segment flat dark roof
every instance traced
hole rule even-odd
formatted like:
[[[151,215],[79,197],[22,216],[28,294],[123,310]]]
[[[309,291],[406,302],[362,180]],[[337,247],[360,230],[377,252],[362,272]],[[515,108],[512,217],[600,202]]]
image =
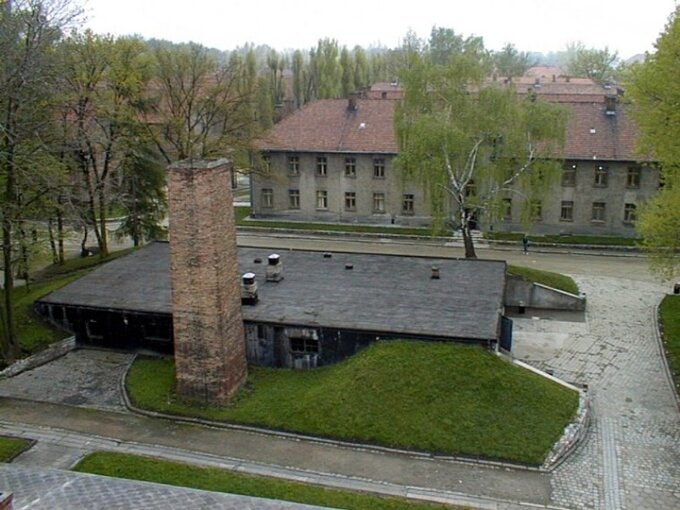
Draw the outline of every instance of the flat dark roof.
[[[243,305],[243,315],[245,321],[390,333],[469,339],[497,339],[505,284],[505,261],[441,259],[366,254],[334,253],[326,259],[322,252],[277,250],[261,248],[239,248],[241,273],[254,272],[258,286],[259,302],[255,305]],[[135,312],[171,314],[171,290],[169,270],[169,244],[156,241],[127,256],[109,262],[76,281],[42,298],[40,302],[71,306]],[[284,277],[280,282],[265,282],[265,272],[268,254],[280,253]],[[430,279],[432,266],[439,267],[440,279]],[[352,264],[354,269],[346,270],[346,264]]]

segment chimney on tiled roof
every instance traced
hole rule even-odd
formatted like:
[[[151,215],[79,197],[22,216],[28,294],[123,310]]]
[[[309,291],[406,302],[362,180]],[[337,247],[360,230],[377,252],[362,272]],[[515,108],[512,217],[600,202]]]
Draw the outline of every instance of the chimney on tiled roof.
[[[348,111],[353,112],[357,110],[358,108],[358,95],[355,91],[349,95],[348,106]]]
[[[609,94],[605,96],[605,115],[611,116],[616,115],[617,96],[615,95]]]

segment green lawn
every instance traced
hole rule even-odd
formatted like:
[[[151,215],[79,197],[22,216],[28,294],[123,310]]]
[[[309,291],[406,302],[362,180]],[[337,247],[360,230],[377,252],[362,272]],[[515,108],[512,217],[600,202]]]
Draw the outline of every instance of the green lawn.
[[[636,246],[640,240],[635,238],[608,236],[570,235],[529,235],[528,238],[531,243],[564,244],[596,245],[601,246]],[[517,233],[489,232],[484,234],[487,239],[497,240],[514,241],[520,246],[524,233]]]
[[[579,291],[578,287],[572,278],[567,275],[520,266],[512,265],[508,265],[507,272],[510,274],[523,277],[531,281],[553,288],[578,295]]]
[[[306,231],[344,232],[353,233],[367,233],[389,235],[420,236],[430,236],[434,234],[430,228],[422,227],[403,227],[383,225],[372,225],[341,223],[321,223],[290,221],[264,220],[252,220],[247,218],[250,213],[250,207],[238,206],[235,209],[235,215],[237,226],[254,227],[259,227],[277,229],[288,229]]]
[[[49,266],[36,274],[36,281],[32,282],[29,287],[20,286],[13,289],[14,308],[17,332],[23,355],[30,355],[43,349],[48,345],[67,336],[65,332],[52,326],[46,322],[33,311],[33,304],[35,300],[77,279],[96,266],[102,263],[98,256],[83,258],[79,257],[67,260],[63,266],[55,265]],[[104,261],[108,261],[131,252],[131,250],[123,250],[112,254]]]
[[[668,295],[663,300],[660,307],[660,318],[661,328],[663,332],[663,340],[672,375],[673,375],[676,390],[680,395],[680,296],[676,295]]]
[[[129,374],[128,389],[131,399],[137,406],[172,414],[196,416],[365,443],[433,452],[504,460],[539,465],[576,411],[578,403],[577,393],[513,365],[480,348],[447,343],[394,341],[377,343],[342,363],[307,371],[251,367],[247,384],[233,405],[225,407],[193,407],[177,399],[174,394],[174,366],[170,360],[147,359],[136,361]]]
[[[389,498],[363,493],[334,489],[271,478],[251,475],[215,468],[202,467],[147,457],[118,453],[98,452],[87,456],[74,468],[76,471],[137,480],[141,480],[212,491],[289,501],[307,504],[337,508],[364,510],[421,510],[452,509],[450,506],[417,503],[400,498]]]
[[[17,455],[26,449],[31,445],[31,441],[24,439],[5,436],[0,436],[0,462],[9,462]]]

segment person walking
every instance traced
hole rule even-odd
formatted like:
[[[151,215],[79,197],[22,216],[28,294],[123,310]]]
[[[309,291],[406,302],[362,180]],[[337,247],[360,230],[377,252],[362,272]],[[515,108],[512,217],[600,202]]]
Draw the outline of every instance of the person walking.
[[[526,234],[525,233],[522,239],[523,251],[524,255],[528,253],[528,248],[529,242],[528,238]]]

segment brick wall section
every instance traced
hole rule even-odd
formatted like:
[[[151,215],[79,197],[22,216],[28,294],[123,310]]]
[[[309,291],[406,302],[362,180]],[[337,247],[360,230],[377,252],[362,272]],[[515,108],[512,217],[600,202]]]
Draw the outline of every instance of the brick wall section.
[[[241,309],[240,286],[236,237],[231,190],[231,161],[223,159],[213,162],[181,162],[171,165],[168,170],[171,274],[174,339],[178,394],[191,400],[207,403],[225,403],[233,396],[247,376],[244,330]]]

